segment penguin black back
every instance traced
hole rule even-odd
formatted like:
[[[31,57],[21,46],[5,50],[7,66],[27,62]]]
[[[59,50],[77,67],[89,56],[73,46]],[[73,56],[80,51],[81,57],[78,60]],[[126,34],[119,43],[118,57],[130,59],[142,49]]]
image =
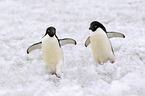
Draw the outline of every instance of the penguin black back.
[[[90,25],[89,31],[90,30],[92,30],[94,32],[99,28],[103,29],[106,33],[106,29],[100,22],[96,21],[93,21]]]

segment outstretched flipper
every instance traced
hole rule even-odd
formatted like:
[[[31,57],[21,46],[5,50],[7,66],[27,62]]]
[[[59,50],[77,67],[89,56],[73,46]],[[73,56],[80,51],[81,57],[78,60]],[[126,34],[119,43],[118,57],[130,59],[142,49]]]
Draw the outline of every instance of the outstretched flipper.
[[[37,49],[41,49],[42,47],[42,42],[37,42],[39,43],[36,43],[30,46],[27,50],[27,54],[28,54],[34,50]]]
[[[85,47],[87,47],[90,43],[90,35],[85,42]]]
[[[118,37],[125,38],[125,35],[121,33],[117,32],[107,32],[107,35],[109,39],[114,37]],[[85,47],[87,47],[90,43],[90,35],[85,42]]]
[[[125,35],[121,33],[117,32],[107,32],[108,39],[109,38],[118,37],[125,38]]]
[[[62,39],[59,39],[60,45],[62,46],[68,44],[72,44],[76,45],[77,44],[75,40],[70,38],[66,38]]]

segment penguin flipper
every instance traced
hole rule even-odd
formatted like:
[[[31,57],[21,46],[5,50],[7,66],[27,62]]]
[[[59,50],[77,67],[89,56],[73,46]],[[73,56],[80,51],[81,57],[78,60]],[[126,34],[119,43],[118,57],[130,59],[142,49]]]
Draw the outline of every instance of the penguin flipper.
[[[87,47],[90,43],[90,35],[85,42],[85,47]]]
[[[34,50],[37,49],[41,49],[42,47],[42,42],[37,42],[39,43],[36,43],[30,46],[27,50],[27,54],[28,54]]]
[[[118,37],[125,38],[125,35],[121,33],[117,32],[107,32],[108,39],[109,38]]]
[[[62,39],[59,39],[60,45],[63,46],[67,44],[72,44],[76,45],[77,44],[75,40],[70,38],[66,38]]]

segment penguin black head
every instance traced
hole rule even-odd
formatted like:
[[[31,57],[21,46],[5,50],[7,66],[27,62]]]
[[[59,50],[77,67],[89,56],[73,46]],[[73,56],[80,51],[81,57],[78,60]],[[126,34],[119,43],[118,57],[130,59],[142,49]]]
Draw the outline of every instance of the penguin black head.
[[[90,30],[92,30],[94,32],[99,28],[103,29],[106,33],[106,30],[104,26],[99,22],[97,21],[93,21],[90,25],[89,31]]]
[[[56,34],[56,29],[53,27],[48,27],[46,30],[45,36],[46,35],[48,34],[51,38],[52,37]]]

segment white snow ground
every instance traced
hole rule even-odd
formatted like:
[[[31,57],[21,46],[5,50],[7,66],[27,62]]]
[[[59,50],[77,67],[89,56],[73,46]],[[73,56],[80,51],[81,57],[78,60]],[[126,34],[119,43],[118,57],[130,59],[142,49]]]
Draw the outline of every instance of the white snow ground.
[[[0,0],[0,96],[145,96],[145,0]],[[64,58],[64,65],[62,69],[62,78],[58,78],[54,75],[50,75],[45,69],[45,65],[42,58],[41,50],[37,50],[28,55],[26,54],[26,50],[31,44],[39,42],[44,34],[47,27],[52,25],[56,27],[57,31],[58,38],[71,37],[77,41],[77,46],[71,45],[63,46]],[[116,38],[111,39],[112,44],[115,52],[116,61],[113,65],[108,62],[103,65],[96,67],[92,57],[91,51],[91,47],[85,48],[84,43],[90,33],[88,29],[90,24],[93,20],[97,20],[103,23],[108,31],[116,31],[124,33],[126,35],[126,39]]]

